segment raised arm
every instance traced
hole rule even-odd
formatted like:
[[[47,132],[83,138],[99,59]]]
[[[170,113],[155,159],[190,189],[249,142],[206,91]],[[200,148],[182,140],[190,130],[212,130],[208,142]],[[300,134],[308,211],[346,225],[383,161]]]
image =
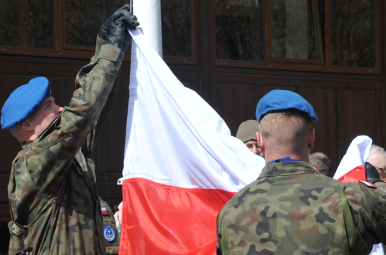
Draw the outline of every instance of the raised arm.
[[[76,84],[79,88],[74,93],[69,106],[65,107],[61,115],[56,118],[46,130],[39,135],[39,136],[27,150],[25,156],[28,164],[33,165],[39,164],[38,166],[31,169],[40,169],[35,173],[31,173],[31,177],[35,184],[40,190],[51,194],[55,194],[55,187],[58,187],[74,157],[80,147],[98,119],[108,99],[118,74],[123,58],[124,52],[130,41],[130,36],[127,29],[129,27],[126,16],[122,16],[117,20],[112,23],[110,35],[105,45],[102,46],[96,58],[80,70],[76,78]]]

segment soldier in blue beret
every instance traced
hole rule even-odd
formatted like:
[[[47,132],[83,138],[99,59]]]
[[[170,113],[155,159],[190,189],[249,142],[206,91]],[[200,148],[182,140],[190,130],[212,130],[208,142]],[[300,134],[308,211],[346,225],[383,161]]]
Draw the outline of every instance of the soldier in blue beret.
[[[1,110],[1,125],[3,129],[9,129],[22,144],[23,149],[19,152],[13,162],[8,188],[12,221],[8,222],[11,235],[9,254],[106,254],[105,241],[118,243],[114,228],[110,227],[108,231],[104,231],[101,207],[96,189],[94,162],[89,158],[100,134],[107,114],[112,105],[118,86],[118,75],[123,59],[124,53],[131,41],[131,37],[127,29],[135,29],[139,24],[134,16],[129,12],[130,6],[126,5],[114,13],[102,26],[98,35],[95,54],[90,63],[80,70],[75,81],[78,88],[74,93],[69,106],[63,108],[55,104],[47,78],[43,77],[34,78],[27,84],[19,87],[10,95]]]
[[[266,165],[258,179],[236,194],[222,209],[217,218],[217,254],[344,254],[369,254],[373,244],[386,243],[386,184],[380,180],[377,170],[366,169],[369,182],[357,183],[341,183],[327,176],[321,175],[309,164],[309,155],[315,140],[315,128],[312,126],[318,119],[312,106],[302,97],[296,93],[284,90],[273,90],[260,99],[256,111],[256,117],[259,122],[257,136],[260,149],[265,153]]]
[[[11,94],[5,103],[1,111],[1,123],[2,129],[9,129],[14,136],[21,142],[28,141],[33,141],[52,121],[57,116],[62,112],[63,108],[56,105],[54,99],[51,95],[51,91],[48,79],[44,77],[36,77],[38,78],[31,79],[28,84],[20,86],[14,91]]]

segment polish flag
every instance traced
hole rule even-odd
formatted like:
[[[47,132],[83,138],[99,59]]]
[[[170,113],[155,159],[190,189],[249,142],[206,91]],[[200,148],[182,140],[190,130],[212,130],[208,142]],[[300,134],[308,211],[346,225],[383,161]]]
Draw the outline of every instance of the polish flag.
[[[101,207],[102,215],[108,215],[108,212],[106,207]]]
[[[363,136],[357,136],[351,143],[346,153],[342,159],[333,178],[345,183],[350,182],[366,181],[365,169],[364,166],[366,161],[369,156],[372,143],[372,139],[367,136],[361,135]]]
[[[120,249],[120,254],[211,254],[215,254],[216,234],[216,218],[222,207],[234,194],[257,178],[265,164],[262,158],[254,154],[238,139],[230,135],[229,129],[217,113],[195,92],[183,86],[138,30],[130,31],[133,39],[131,58],[131,67],[129,108],[128,112],[123,176],[121,180],[123,187],[122,226]]]

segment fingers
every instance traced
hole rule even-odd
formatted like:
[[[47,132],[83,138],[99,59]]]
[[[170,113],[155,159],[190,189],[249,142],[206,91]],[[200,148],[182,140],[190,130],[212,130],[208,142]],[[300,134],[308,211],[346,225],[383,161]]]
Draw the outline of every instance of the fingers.
[[[122,9],[130,12],[130,4],[126,4],[119,9]]]
[[[136,16],[123,16],[121,22],[127,27],[131,29],[135,29],[136,27],[140,25],[140,24],[137,20]]]
[[[124,16],[132,16],[132,14],[130,12],[130,4],[129,6],[128,4],[124,6],[117,10],[112,16],[112,21],[114,22],[118,20],[120,18]]]

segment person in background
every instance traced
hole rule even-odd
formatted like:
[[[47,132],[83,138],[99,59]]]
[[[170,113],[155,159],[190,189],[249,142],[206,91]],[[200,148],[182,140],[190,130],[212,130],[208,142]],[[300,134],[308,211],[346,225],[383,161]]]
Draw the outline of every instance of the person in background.
[[[374,166],[378,171],[380,176],[380,179],[386,182],[386,152],[383,148],[376,145],[372,145],[371,147],[370,154],[367,160],[367,162]]]
[[[237,138],[243,142],[251,151],[252,152],[262,157],[264,157],[264,155],[261,151],[258,144],[257,139],[256,133],[258,130],[258,122],[255,120],[248,120],[246,121],[241,123],[236,134],[236,138]]]
[[[1,129],[9,129],[12,134],[22,145],[22,149],[13,161],[8,188],[12,221],[8,224],[11,235],[9,250],[9,254],[72,254],[76,255],[91,254],[106,254],[105,240],[112,243],[115,235],[113,227],[104,228],[99,198],[96,188],[94,163],[90,158],[92,151],[96,144],[118,88],[118,76],[125,52],[132,39],[127,29],[135,29],[139,24],[134,16],[129,13],[131,6],[127,5],[116,11],[102,26],[97,38],[95,55],[89,64],[81,68],[75,80],[77,89],[74,93],[69,106],[63,108],[55,104],[48,79],[44,77],[33,78],[28,84],[21,86],[11,93],[1,110]]]
[[[336,172],[332,170],[332,163],[328,156],[320,152],[313,152],[315,153],[311,153],[310,156],[309,162],[312,167],[320,174],[328,176],[332,178],[335,173]]]
[[[315,143],[315,129],[313,125],[318,119],[312,106],[299,94],[284,90],[273,90],[260,99],[256,111],[256,117],[259,123],[259,130],[257,134],[260,150],[264,152],[266,165],[257,180],[248,185],[229,200],[222,209],[217,218],[217,238],[216,251],[218,255],[241,254],[363,254],[369,254],[373,244],[386,243],[386,184],[379,179],[379,172],[370,170],[366,174],[371,177],[372,183],[364,181],[359,183],[342,183],[327,176],[319,175],[313,167],[308,164],[310,152]]]

